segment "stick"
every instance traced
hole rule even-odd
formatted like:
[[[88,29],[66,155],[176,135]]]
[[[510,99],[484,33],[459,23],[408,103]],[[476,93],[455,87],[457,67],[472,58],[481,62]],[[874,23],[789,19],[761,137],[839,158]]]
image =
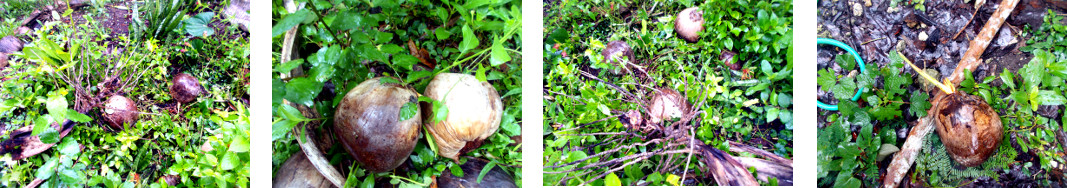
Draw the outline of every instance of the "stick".
[[[310,125],[317,124],[317,121],[312,121],[299,126],[291,131],[305,131],[305,135],[295,132],[293,134],[298,136],[297,140],[300,147],[308,157],[308,159],[323,176],[337,187],[343,187],[346,180],[345,176],[341,175],[340,171],[331,165],[328,160],[319,149],[311,136],[313,129]],[[292,106],[296,108],[307,117],[314,119],[318,119],[318,114],[313,112],[307,107],[300,104],[291,103],[287,100],[283,100],[284,104]]]

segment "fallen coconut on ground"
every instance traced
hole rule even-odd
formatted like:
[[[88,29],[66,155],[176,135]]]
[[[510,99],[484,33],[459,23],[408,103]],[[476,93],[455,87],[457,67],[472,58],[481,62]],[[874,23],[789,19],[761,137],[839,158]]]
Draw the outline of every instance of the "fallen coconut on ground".
[[[138,119],[139,112],[134,102],[128,98],[121,95],[113,95],[106,101],[103,116],[104,119],[111,129],[122,131],[125,127],[135,125]]]
[[[7,37],[0,38],[0,53],[4,53],[9,54],[20,51],[23,47],[22,43],[17,37],[13,36],[5,36]]]
[[[419,126],[421,122],[421,113],[417,104],[418,94],[412,89],[395,82],[395,78],[388,78],[394,82],[386,82],[383,76],[364,81],[348,91],[337,107],[334,119],[336,135],[340,138],[343,147],[355,160],[361,167],[376,172],[384,172],[394,169],[402,164],[414,150],[419,133]],[[410,105],[409,108],[414,108],[409,117],[402,117],[401,109],[406,105]]]
[[[601,53],[603,57],[603,62],[606,63],[615,65],[629,73],[631,73],[629,64],[633,64],[636,59],[633,52],[631,47],[624,41],[615,40],[608,43],[605,48]],[[618,74],[621,72],[617,69],[613,69],[613,74]]]
[[[501,99],[494,87],[487,82],[481,82],[471,75],[451,73],[440,73],[425,88],[424,95],[432,99],[442,102],[447,109],[447,116],[440,122],[433,121],[439,112],[432,108],[432,104],[423,108],[435,111],[428,114],[427,122],[429,131],[438,147],[439,155],[457,161],[459,156],[479,147],[484,140],[496,132],[499,127],[503,111]]]
[[[683,96],[677,91],[672,89],[662,88],[652,97],[650,108],[651,117],[650,122],[657,124],[665,120],[668,120],[676,118],[681,118],[685,112],[689,111],[689,105],[684,96]]]
[[[699,38],[699,34],[704,28],[704,20],[702,14],[702,10],[699,9],[699,7],[693,7],[682,10],[676,17],[675,24],[675,30],[678,35],[682,38],[689,42],[696,42]]]
[[[982,164],[998,147],[1003,137],[1003,128],[999,116],[992,107],[985,103],[983,99],[977,96],[960,93],[954,93],[938,99],[936,110],[935,119],[936,130],[952,159],[965,166],[972,167]]]
[[[169,95],[176,100],[181,103],[186,103],[194,101],[198,97],[204,92],[197,78],[185,73],[180,73],[175,75],[169,88]]]

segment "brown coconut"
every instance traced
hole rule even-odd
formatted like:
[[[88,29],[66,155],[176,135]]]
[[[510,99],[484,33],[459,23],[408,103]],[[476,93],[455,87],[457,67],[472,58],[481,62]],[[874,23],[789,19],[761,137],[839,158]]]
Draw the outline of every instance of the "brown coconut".
[[[699,7],[692,7],[683,10],[676,16],[675,25],[675,30],[678,35],[682,38],[689,42],[695,42],[700,38],[698,33],[704,29],[704,20],[702,14],[702,10],[699,9]]]
[[[355,158],[356,162],[363,168],[376,172],[383,172],[392,170],[401,165],[413,151],[419,134],[419,127],[421,120],[421,113],[418,109],[417,101],[418,95],[414,90],[394,82],[384,82],[381,77],[365,80],[348,92],[337,107],[334,119],[335,127],[335,132],[346,151]],[[401,121],[400,116],[401,107],[409,103],[414,103],[415,111],[414,116]]]
[[[200,84],[197,78],[185,73],[180,73],[175,75],[169,88],[171,97],[181,103],[186,103],[191,102],[197,99],[200,95],[204,93],[203,89]]]
[[[449,110],[445,120],[438,122],[432,122],[437,112],[428,113],[427,120],[429,132],[433,137],[438,148],[438,155],[458,161],[458,156],[479,147],[484,140],[496,132],[499,127],[503,112],[501,99],[494,87],[487,82],[480,82],[473,75],[449,73],[440,73],[432,80],[425,89],[424,94],[428,97],[441,102]],[[431,105],[423,108],[434,110]]]
[[[0,53],[6,53],[8,54],[20,51],[23,47],[22,43],[17,37],[13,36],[5,36],[7,37],[0,38]]]
[[[947,151],[955,161],[965,166],[972,167],[983,163],[998,147],[1003,137],[1003,128],[998,114],[982,99],[976,96],[958,93],[935,99],[937,104],[935,114],[936,130]]]
[[[136,104],[132,100],[121,95],[113,95],[106,101],[104,109],[103,118],[112,130],[124,130],[125,127],[135,125],[139,118],[138,116],[140,112],[137,109]]]
[[[658,92],[654,94],[650,103],[650,122],[655,124],[675,118],[681,118],[685,113],[689,111],[690,105],[682,95],[676,90],[664,88],[660,88]]]
[[[635,63],[636,59],[631,47],[624,41],[617,40],[609,42],[601,53],[603,57],[603,62],[619,66],[620,69],[630,72],[630,68],[628,65],[631,63]],[[621,72],[616,69],[612,71],[614,74],[618,74]]]

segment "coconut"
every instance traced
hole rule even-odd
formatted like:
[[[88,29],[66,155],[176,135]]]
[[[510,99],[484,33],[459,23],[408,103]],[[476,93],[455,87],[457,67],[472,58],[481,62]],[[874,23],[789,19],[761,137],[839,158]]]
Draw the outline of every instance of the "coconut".
[[[103,117],[106,123],[114,130],[124,130],[125,127],[135,125],[138,120],[139,111],[137,109],[136,104],[132,100],[120,95],[113,95],[106,101],[104,109]]]
[[[702,31],[704,28],[704,20],[702,14],[702,10],[699,9],[699,7],[692,7],[683,10],[676,16],[675,25],[675,30],[678,35],[682,38],[689,42],[696,42],[699,38],[698,32]]]
[[[7,37],[0,38],[0,53],[6,53],[8,54],[20,51],[23,47],[22,43],[17,37],[13,36],[5,36]]]
[[[950,156],[957,162],[965,166],[972,167],[983,163],[998,147],[1003,137],[1003,128],[998,114],[982,99],[976,96],[959,93],[954,93],[936,99],[935,116],[936,130]]]
[[[690,104],[686,100],[678,91],[672,89],[660,88],[659,91],[652,98],[650,109],[650,122],[656,124],[668,119],[677,118],[681,118],[684,113],[688,112]]]
[[[624,41],[615,40],[617,41],[612,41],[607,44],[605,49],[600,53],[603,57],[603,62],[611,64],[618,66],[623,70],[630,72],[628,64],[633,63],[636,59],[633,52],[631,47]],[[621,73],[616,69],[612,71],[615,75]]]
[[[374,172],[383,172],[392,170],[401,165],[413,151],[417,141],[421,119],[417,103],[418,94],[412,89],[395,82],[395,78],[391,78],[394,82],[388,82],[379,77],[364,81],[349,91],[337,106],[334,119],[335,127],[335,132],[347,152],[354,157],[356,162],[362,167]],[[414,114],[406,119],[401,120],[401,110],[407,103],[412,103]]]
[[[458,161],[458,156],[480,146],[483,140],[495,133],[499,127],[503,111],[500,97],[493,86],[486,82],[479,82],[473,75],[449,73],[440,73],[432,80],[425,89],[424,94],[431,99],[442,102],[448,112],[443,121],[434,122],[432,117],[436,117],[438,112],[431,112],[427,119],[429,132],[433,137],[438,148],[438,155]],[[435,110],[430,105],[426,109]]]
[[[172,83],[169,89],[170,96],[181,103],[186,103],[194,101],[200,95],[204,92],[197,78],[185,73],[179,73],[172,78]]]

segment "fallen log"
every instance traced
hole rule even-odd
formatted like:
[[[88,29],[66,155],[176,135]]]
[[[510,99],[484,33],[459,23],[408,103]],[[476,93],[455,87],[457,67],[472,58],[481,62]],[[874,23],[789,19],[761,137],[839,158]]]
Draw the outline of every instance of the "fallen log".
[[[0,142],[0,156],[10,154],[12,160],[21,160],[41,153],[59,143],[43,143],[38,135],[32,135],[33,126],[22,127],[11,132],[9,139]],[[51,124],[52,128],[59,131],[59,137],[60,139],[66,136],[72,130],[75,123],[69,120],[65,120],[62,124],[56,123]]]

